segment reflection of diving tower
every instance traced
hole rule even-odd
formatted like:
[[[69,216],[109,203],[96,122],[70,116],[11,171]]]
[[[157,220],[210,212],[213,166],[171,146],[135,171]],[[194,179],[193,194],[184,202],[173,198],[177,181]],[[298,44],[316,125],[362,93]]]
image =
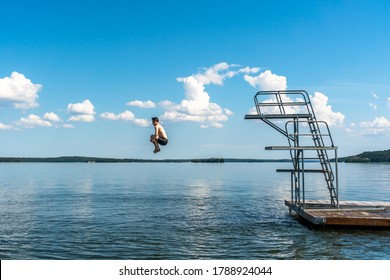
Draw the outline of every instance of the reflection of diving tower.
[[[310,173],[322,173],[325,180],[325,186],[328,190],[330,198],[330,202],[327,207],[339,209],[338,188],[337,163],[337,147],[334,146],[333,140],[327,123],[323,121],[317,120],[308,93],[302,90],[284,90],[282,91],[260,91],[254,96],[255,110],[252,114],[246,115],[244,119],[250,119],[261,120],[285,136],[288,141],[288,146],[272,146],[264,148],[267,150],[289,150],[292,162],[292,169],[277,169],[277,172],[287,172],[291,174],[291,202],[290,211],[292,210],[299,214],[305,209],[305,177]],[[311,169],[306,168],[305,164],[309,162],[317,162],[317,168]],[[328,153],[334,151],[334,161],[330,160]]]

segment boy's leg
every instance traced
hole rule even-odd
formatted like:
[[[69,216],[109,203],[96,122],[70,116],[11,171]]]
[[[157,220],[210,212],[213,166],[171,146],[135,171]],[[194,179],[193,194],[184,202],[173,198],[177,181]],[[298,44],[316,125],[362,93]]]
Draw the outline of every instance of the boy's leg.
[[[157,141],[156,138],[153,142],[155,147],[154,153],[156,153],[160,151],[160,149]]]
[[[151,135],[151,137],[150,141],[154,144],[155,148],[154,153],[156,153],[160,151],[159,144],[158,146],[158,141],[156,139],[155,135]]]

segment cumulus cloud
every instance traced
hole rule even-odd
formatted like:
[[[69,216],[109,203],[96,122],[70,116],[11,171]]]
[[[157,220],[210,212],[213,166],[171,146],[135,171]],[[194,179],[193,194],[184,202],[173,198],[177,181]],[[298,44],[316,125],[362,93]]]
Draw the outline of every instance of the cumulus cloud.
[[[60,122],[61,120],[61,118],[56,114],[52,112],[48,112],[50,113],[45,113],[44,115],[44,119],[48,120],[49,121],[56,122]]]
[[[75,122],[94,122],[95,120],[94,116],[93,115],[89,115],[81,114],[80,115],[76,115],[72,116],[68,119],[68,121]]]
[[[135,118],[135,114],[130,111],[127,110],[121,113],[117,114],[115,114],[110,112],[106,112],[101,114],[100,117],[107,120],[112,120],[117,121],[115,120],[128,121],[132,122],[136,125],[142,127],[146,127],[150,125],[150,121],[143,119]]]
[[[99,116],[101,116],[101,118],[111,120],[118,120],[131,121],[135,119],[135,115],[131,112],[127,110],[121,113],[117,114],[116,114],[108,112],[103,113]]]
[[[204,69],[204,73],[198,73],[193,75],[194,79],[205,85],[212,84],[223,85],[223,81],[228,77],[232,77],[236,74],[235,73],[234,71],[228,71],[231,66],[231,65],[228,64],[224,62],[215,65],[209,68]],[[178,82],[179,80],[183,78],[178,78]]]
[[[24,75],[17,72],[12,72],[11,77],[0,78],[0,104],[8,106],[9,105],[15,108],[20,109],[26,109],[38,107],[37,99],[39,97],[37,93],[41,90],[42,86],[41,84],[33,84],[30,79],[27,79]]]
[[[135,101],[131,101],[126,104],[129,106],[133,106],[143,108],[156,108],[156,104],[153,102],[149,100],[148,101],[144,101],[134,100]]]
[[[52,126],[51,122],[48,121],[43,119],[37,115],[33,114],[29,114],[25,119],[24,117],[20,119],[20,120],[16,122],[16,125],[22,126],[27,128],[42,127],[50,127]]]
[[[87,99],[80,103],[76,103],[72,104],[72,103],[68,104],[68,113],[73,114],[68,120],[74,122],[92,122],[95,120],[94,115],[96,114],[94,109],[94,105]]]
[[[4,124],[2,123],[0,123],[0,130],[9,130],[13,128],[13,126]]]
[[[390,132],[390,121],[386,118],[383,116],[379,117],[377,117],[372,121],[361,122],[359,127],[363,128],[362,135],[382,135],[386,133],[386,132]]]
[[[71,104],[73,103],[68,104],[68,112],[71,113],[87,115],[95,115],[94,106],[88,99],[80,103]]]
[[[272,73],[271,70],[267,70],[256,76],[254,77],[247,75],[244,76],[244,80],[248,82],[251,86],[259,90],[267,91],[270,90],[286,90],[287,88],[287,80],[285,76],[280,76]]]
[[[243,68],[239,68],[239,65],[230,65],[224,62],[215,65],[209,68],[202,69],[202,72],[185,77],[180,77],[176,79],[179,82],[183,83],[185,98],[178,104],[168,100],[160,102],[159,105],[165,109],[164,114],[160,118],[164,120],[175,121],[187,121],[200,123],[200,128],[214,127],[219,128],[223,127],[222,121],[223,122],[227,121],[229,116],[230,116],[234,113],[226,108],[222,108],[219,104],[212,102],[209,94],[206,90],[206,85],[213,84],[222,86],[225,80],[241,73],[255,73],[259,71],[259,68],[253,68],[247,67]]]
[[[342,125],[344,121],[345,117],[341,112],[334,112],[332,109],[331,105],[328,104],[328,97],[322,93],[318,92],[315,92],[313,96],[310,97],[313,108],[316,115],[317,120],[327,122],[329,126],[335,126]]]
[[[220,105],[210,102],[210,95],[205,91],[205,87],[203,83],[192,76],[184,78],[178,78],[178,82],[183,82],[185,94],[186,98],[178,104],[176,104],[169,102],[163,102],[166,110],[161,119],[175,121],[190,121],[202,123],[202,127],[210,127],[208,126],[219,127],[223,126],[219,122],[228,120],[228,116]]]

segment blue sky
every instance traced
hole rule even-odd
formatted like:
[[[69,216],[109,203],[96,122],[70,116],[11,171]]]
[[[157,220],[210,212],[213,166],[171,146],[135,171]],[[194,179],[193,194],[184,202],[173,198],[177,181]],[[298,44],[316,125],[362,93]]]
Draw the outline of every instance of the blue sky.
[[[51,156],[74,155],[131,158],[185,158],[208,157],[265,158],[286,158],[288,154],[264,151],[264,145],[285,144],[285,139],[264,124],[243,119],[253,106],[253,96],[259,90],[275,87],[291,89],[306,89],[317,103],[318,117],[329,121],[340,155],[356,154],[363,151],[388,149],[390,137],[390,36],[388,36],[390,7],[389,1],[146,1],[41,1],[20,1],[2,2],[0,49],[0,131],[2,146],[0,156]],[[155,155],[148,137],[153,131],[150,121],[151,116],[158,116],[167,131],[170,143]]]

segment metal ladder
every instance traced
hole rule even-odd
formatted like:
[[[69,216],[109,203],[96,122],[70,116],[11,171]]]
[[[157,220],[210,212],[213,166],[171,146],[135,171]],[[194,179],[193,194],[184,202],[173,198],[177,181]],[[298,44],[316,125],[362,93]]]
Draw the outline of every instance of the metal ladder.
[[[266,147],[266,150],[289,150],[293,166],[293,169],[278,169],[277,172],[291,172],[291,200],[293,204],[299,208],[305,208],[305,175],[308,173],[323,173],[326,184],[330,197],[330,206],[339,208],[338,193],[337,158],[337,148],[334,144],[327,122],[317,120],[311,103],[309,94],[305,91],[301,90],[285,90],[283,91],[261,91],[257,93],[254,98],[255,104],[255,114],[246,115],[244,119],[257,119],[264,122],[285,136],[288,140],[288,146],[276,146]],[[319,162],[319,168],[315,169],[307,169],[304,164],[308,161],[315,161]],[[327,151],[334,151],[335,154],[334,169]],[[284,128],[277,123],[281,120],[285,120]]]

